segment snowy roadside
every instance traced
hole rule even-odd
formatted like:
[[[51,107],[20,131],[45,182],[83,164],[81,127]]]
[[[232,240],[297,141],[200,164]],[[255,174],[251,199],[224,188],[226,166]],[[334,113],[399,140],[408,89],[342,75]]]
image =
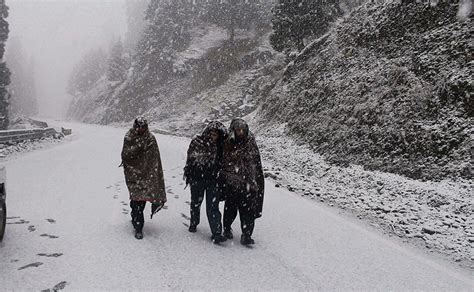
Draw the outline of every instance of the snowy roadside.
[[[66,138],[60,138],[49,137],[36,140],[23,141],[12,145],[3,145],[5,144],[0,145],[0,157],[4,157],[8,158],[13,157],[17,155],[36,150],[41,149],[47,148],[60,143]]]
[[[239,244],[240,230],[238,222],[234,223],[235,238],[219,246],[210,243],[210,231],[202,210],[201,223],[196,233],[189,233],[186,226],[189,221],[189,190],[183,190],[182,170],[185,162],[189,139],[157,135],[163,163],[168,197],[167,208],[152,220],[146,219],[143,240],[137,241],[133,236],[128,204],[129,193],[123,178],[123,170],[118,167],[123,137],[128,128],[116,128],[93,125],[69,124],[76,136],[74,140],[45,151],[33,151],[7,163],[9,183],[8,222],[6,237],[0,245],[0,280],[2,291],[77,290],[83,291],[162,290],[297,290],[337,290],[350,291],[385,290],[469,291],[473,286],[469,272],[442,261],[435,260],[412,248],[405,247],[358,222],[313,202],[293,195],[284,189],[275,188],[268,180],[264,215],[257,223],[255,233],[256,245],[250,249]]]
[[[69,136],[65,136],[61,134],[58,135],[46,137],[39,139],[31,140],[27,140],[19,142],[6,144],[0,144],[0,157],[9,159],[18,155],[36,150],[48,148],[60,143],[66,140],[74,139],[74,135]],[[46,120],[51,127],[55,128],[58,133],[60,133],[61,126],[58,121]]]
[[[329,164],[319,155],[305,145],[300,145],[285,134],[284,125],[270,128],[259,120],[254,112],[246,117],[256,135],[260,149],[267,179],[273,179],[276,187],[285,188],[298,195],[347,211],[352,215],[380,229],[385,233],[396,236],[409,243],[446,256],[456,262],[462,267],[474,270],[474,202],[471,195],[474,191],[474,185],[472,181],[461,180],[457,181],[447,180],[439,182],[429,181],[425,182],[409,179],[403,176],[375,171],[367,171],[359,166],[341,167]],[[177,119],[170,130],[168,120],[151,123],[151,130],[156,134],[191,137],[199,132],[192,133],[189,122]],[[116,123],[112,126],[119,128],[127,127],[129,123]]]
[[[361,219],[391,235],[396,235],[404,241],[420,246],[424,246],[432,252],[438,252],[449,257],[465,268],[474,270],[474,202],[472,196],[474,192],[473,182],[464,180],[455,181],[447,180],[439,182],[429,181],[425,182],[413,180],[394,174],[363,170],[361,166],[340,167],[327,164],[323,158],[305,145],[298,145],[293,139],[286,137],[283,126],[271,129],[263,127],[257,130],[257,137],[267,177],[274,179],[276,187],[285,188],[299,195],[346,210]]]

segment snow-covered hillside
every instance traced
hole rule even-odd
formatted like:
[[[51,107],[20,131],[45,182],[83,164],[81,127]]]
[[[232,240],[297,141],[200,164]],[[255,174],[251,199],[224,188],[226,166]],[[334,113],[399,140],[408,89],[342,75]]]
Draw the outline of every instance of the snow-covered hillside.
[[[351,163],[362,165],[368,169],[374,169],[396,173],[417,179],[440,180],[447,177],[472,179],[471,158],[472,129],[474,110],[471,96],[473,71],[469,51],[473,48],[470,35],[472,24],[470,18],[461,21],[457,19],[458,6],[441,2],[436,6],[421,4],[368,4],[355,10],[343,20],[326,36],[303,51],[286,69],[283,77],[261,103],[264,108],[264,117],[272,122],[285,122],[288,126],[288,132],[300,140],[309,144],[330,161],[344,165]]]

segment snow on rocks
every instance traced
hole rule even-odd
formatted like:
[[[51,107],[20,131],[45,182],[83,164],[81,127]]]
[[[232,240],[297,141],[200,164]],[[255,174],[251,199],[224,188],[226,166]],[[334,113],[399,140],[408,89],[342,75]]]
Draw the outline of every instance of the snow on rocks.
[[[474,186],[472,181],[464,180],[453,181],[445,180],[439,182],[414,180],[398,175],[374,171],[365,171],[362,167],[353,165],[343,167],[328,164],[323,158],[305,145],[300,145],[293,139],[285,135],[285,125],[277,127],[260,126],[253,120],[253,126],[257,131],[257,138],[262,155],[266,177],[275,180],[275,187],[283,187],[302,196],[350,211],[357,217],[380,227],[388,233],[448,256],[465,267],[474,268],[472,253],[474,246],[474,204],[472,197]]]
[[[189,61],[201,59],[210,49],[218,46],[222,44],[227,38],[227,32],[223,29],[213,25],[209,26],[200,26],[196,27],[189,32],[193,37],[190,46],[185,50],[177,55],[173,66],[175,71],[186,71],[186,65]]]
[[[10,145],[0,144],[0,157],[7,157],[22,153],[40,149],[42,149],[61,142],[63,136],[57,136],[55,137],[48,137],[37,140],[24,141]]]
[[[65,135],[72,137],[72,129],[62,128],[55,124],[51,130],[52,134],[44,137],[40,139],[34,139],[26,140],[18,142],[10,142],[0,143],[0,157],[3,158],[12,156],[26,152],[33,151],[33,150],[42,149],[61,142],[64,139]],[[20,128],[19,125],[23,125],[22,129],[23,128],[29,129],[34,128],[39,128],[48,127],[48,123],[42,121],[38,121],[26,118],[21,119],[17,119],[16,125]],[[25,126],[30,125],[32,126]]]

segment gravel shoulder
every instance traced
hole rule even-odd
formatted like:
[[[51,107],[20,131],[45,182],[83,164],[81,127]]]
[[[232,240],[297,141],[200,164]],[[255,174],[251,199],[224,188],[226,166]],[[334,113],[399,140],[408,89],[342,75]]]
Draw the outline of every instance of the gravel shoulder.
[[[358,166],[341,167],[329,164],[319,155],[304,145],[299,145],[285,134],[284,126],[270,129],[256,126],[258,140],[267,178],[273,178],[276,187],[285,188],[299,195],[346,211],[391,235],[399,237],[404,241],[427,249],[431,252],[446,256],[464,268],[474,271],[474,201],[471,195],[474,193],[473,182],[467,180],[419,181],[392,174],[375,171],[367,171]]]

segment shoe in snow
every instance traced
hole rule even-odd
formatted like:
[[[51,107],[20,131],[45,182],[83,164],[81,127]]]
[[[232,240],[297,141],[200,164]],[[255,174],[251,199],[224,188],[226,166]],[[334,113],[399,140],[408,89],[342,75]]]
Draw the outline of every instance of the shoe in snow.
[[[250,236],[246,235],[242,235],[241,238],[240,244],[241,243],[243,245],[250,245],[255,244],[255,242]]]
[[[195,233],[197,230],[197,226],[195,225],[190,225],[188,231],[192,233]]]
[[[136,230],[135,234],[135,238],[138,239],[143,239],[143,232],[140,230]]]
[[[225,238],[229,239],[233,239],[233,236],[232,229],[225,229],[223,235]]]
[[[214,244],[218,244],[222,242],[224,242],[228,239],[220,234],[216,234],[212,236],[211,239]]]

